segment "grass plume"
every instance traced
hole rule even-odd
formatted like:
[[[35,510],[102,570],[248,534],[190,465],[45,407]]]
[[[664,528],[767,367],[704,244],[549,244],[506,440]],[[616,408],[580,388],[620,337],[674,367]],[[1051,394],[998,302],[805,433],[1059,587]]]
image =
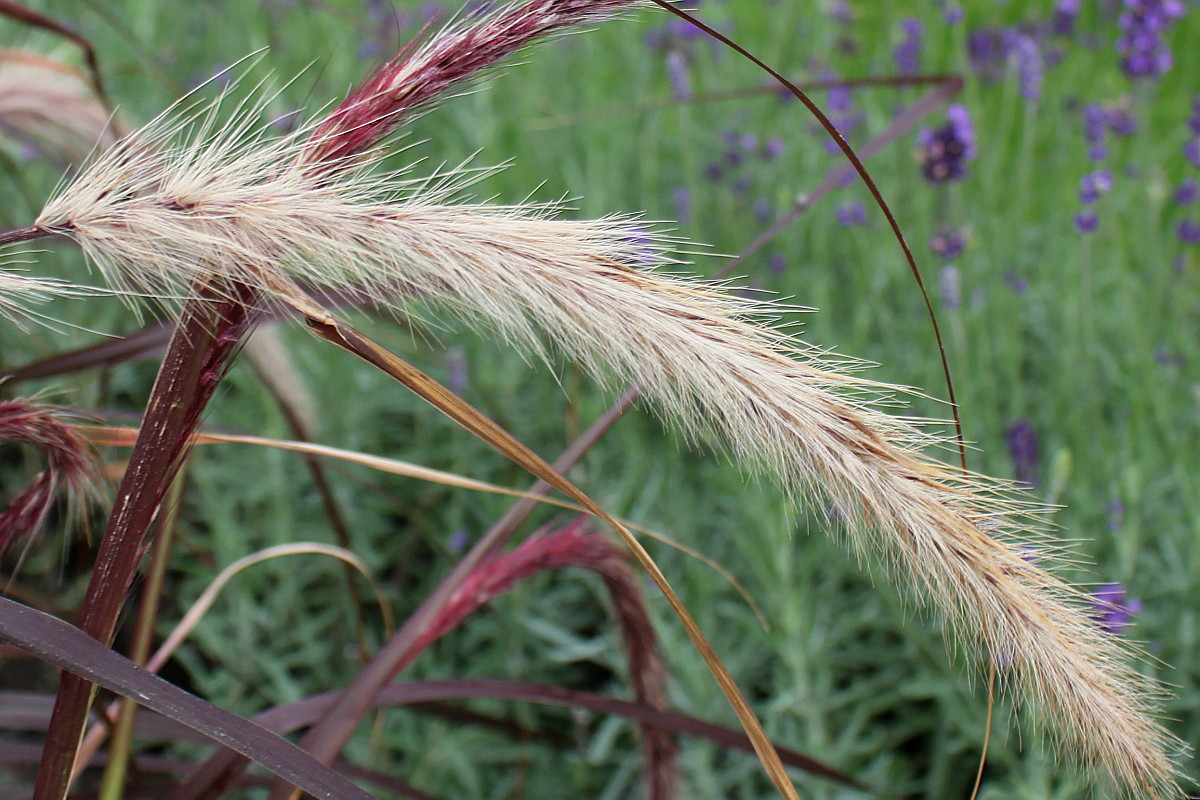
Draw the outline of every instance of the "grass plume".
[[[60,490],[65,489],[71,507],[78,507],[80,501],[94,486],[99,477],[98,465],[90,447],[73,425],[65,409],[19,399],[0,402],[0,441],[30,445],[45,454],[46,466],[25,489],[13,498],[6,509],[0,511],[0,556],[14,541],[32,536],[45,524]]]
[[[21,141],[63,164],[73,164],[84,160],[93,149],[106,149],[129,131],[96,94],[94,86],[85,75],[66,65],[33,53],[16,50],[0,50],[0,131]]]

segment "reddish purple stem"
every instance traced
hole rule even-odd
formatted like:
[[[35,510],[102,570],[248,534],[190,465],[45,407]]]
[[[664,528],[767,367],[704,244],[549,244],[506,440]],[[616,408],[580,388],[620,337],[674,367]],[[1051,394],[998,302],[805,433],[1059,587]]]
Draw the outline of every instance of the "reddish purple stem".
[[[422,46],[412,41],[346,97],[314,133],[303,161],[328,166],[341,164],[370,149],[450,89],[478,80],[486,71],[504,59],[537,40],[569,28],[606,19],[621,9],[634,5],[633,0],[535,0],[518,6],[509,6],[470,25],[458,25]]]

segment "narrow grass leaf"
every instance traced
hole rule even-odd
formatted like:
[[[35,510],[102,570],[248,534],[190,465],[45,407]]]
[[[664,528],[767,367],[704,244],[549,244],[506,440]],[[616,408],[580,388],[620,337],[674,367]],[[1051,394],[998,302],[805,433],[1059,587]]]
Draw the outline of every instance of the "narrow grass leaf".
[[[358,572],[367,580],[379,609],[384,631],[389,635],[394,627],[394,620],[383,589],[373,577],[365,563],[353,553],[342,548],[315,542],[297,542],[264,549],[237,560],[221,570],[191,605],[185,615],[172,629],[170,633],[144,665],[144,669],[152,674],[158,672],[209,611],[220,593],[237,574],[258,563],[286,556],[309,554],[327,555],[339,560]],[[96,725],[84,735],[77,757],[77,764],[87,764],[102,744],[108,732],[108,725]],[[113,703],[103,713],[111,721],[115,718],[118,704]]]
[[[371,800],[371,796],[328,767],[319,763],[302,750],[257,724],[212,705],[147,672],[78,629],[56,618],[5,598],[0,598],[0,638],[27,651],[46,663],[80,676],[90,684],[95,683],[196,730],[220,744],[235,750],[317,797],[332,800]]]

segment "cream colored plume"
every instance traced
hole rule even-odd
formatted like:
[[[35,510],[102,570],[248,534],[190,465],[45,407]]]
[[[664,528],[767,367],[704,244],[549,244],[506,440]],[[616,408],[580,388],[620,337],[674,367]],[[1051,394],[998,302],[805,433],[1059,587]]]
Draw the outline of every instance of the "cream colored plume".
[[[544,338],[607,381],[639,379],[656,409],[690,435],[715,432],[739,457],[777,478],[786,490],[817,490],[831,499],[862,555],[882,559],[946,615],[956,636],[978,646],[1018,690],[1058,720],[1052,727],[1068,751],[1106,767],[1130,791],[1161,798],[1173,792],[1173,767],[1164,751],[1175,743],[1150,717],[1153,688],[1131,671],[1122,646],[1092,623],[1077,592],[1017,553],[1036,528],[1036,510],[980,476],[966,476],[921,454],[931,439],[911,424],[873,410],[870,400],[893,390],[835,372],[822,355],[755,321],[760,310],[713,287],[652,268],[663,261],[663,244],[630,219],[552,220],[552,210],[452,204],[456,177],[426,182],[308,169],[305,154],[324,145],[308,131],[273,141],[246,135],[245,124],[206,129],[181,145],[169,141],[180,125],[163,118],[132,145],[117,144],[46,205],[35,226],[75,238],[112,284],[171,295],[215,276],[287,296],[299,281],[327,287],[363,289],[394,305],[401,294],[431,302],[536,352]]]
[[[82,161],[94,150],[108,148],[127,132],[115,116],[101,101],[84,75],[71,67],[37,54],[14,50],[0,50],[0,132],[41,150],[47,155],[64,163],[73,164]]]

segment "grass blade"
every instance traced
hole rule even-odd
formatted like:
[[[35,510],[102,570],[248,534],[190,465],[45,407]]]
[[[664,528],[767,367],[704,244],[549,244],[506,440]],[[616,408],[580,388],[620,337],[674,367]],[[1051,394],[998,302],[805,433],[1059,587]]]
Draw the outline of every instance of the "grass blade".
[[[319,798],[334,800],[372,800],[370,796],[330,768],[320,764],[297,747],[252,722],[208,703],[147,672],[78,629],[56,618],[4,598],[0,598],[0,637],[44,661],[118,693],[200,732],[222,745],[234,749]]]

